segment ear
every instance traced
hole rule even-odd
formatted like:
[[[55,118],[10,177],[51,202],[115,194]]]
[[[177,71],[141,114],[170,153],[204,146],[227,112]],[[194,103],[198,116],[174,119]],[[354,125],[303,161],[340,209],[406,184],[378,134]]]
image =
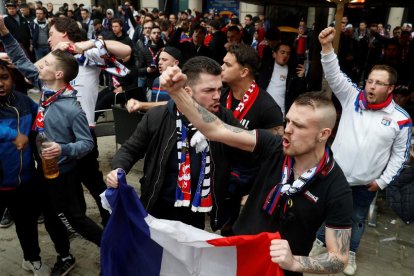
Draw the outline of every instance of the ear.
[[[247,78],[245,77],[249,76],[250,71],[247,67],[243,67],[242,69],[241,67],[241,74],[240,74],[242,78]]]
[[[332,129],[328,128],[323,128],[320,132],[318,136],[318,142],[326,142],[330,136],[332,132]]]
[[[185,85],[184,89],[192,98],[193,93],[192,89],[190,88],[192,87],[186,86]]]
[[[388,86],[387,94],[389,95],[394,91],[395,85],[392,85]]]
[[[63,71],[56,71],[55,76],[56,79],[59,80],[63,79],[64,74]]]

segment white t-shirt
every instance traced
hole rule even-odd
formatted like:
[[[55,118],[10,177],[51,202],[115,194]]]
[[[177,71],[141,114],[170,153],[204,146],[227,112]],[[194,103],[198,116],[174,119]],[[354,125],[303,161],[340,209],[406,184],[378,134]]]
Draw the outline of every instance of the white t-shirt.
[[[98,49],[94,48],[85,52],[84,54],[86,58],[84,65],[79,65],[79,71],[77,77],[73,80],[70,83],[77,92],[77,99],[80,103],[82,108],[86,114],[89,126],[95,126],[95,108],[99,90],[99,76],[101,69],[95,65],[88,65],[90,60],[96,61],[94,63],[99,63],[103,64],[104,61],[99,55]],[[74,56],[79,59],[80,55],[79,55]]]
[[[279,106],[280,107],[283,114],[284,117],[285,115],[285,103],[286,85],[286,81],[288,73],[288,67],[287,65],[283,66],[281,66],[275,62],[273,72],[268,86],[266,90],[273,98]]]

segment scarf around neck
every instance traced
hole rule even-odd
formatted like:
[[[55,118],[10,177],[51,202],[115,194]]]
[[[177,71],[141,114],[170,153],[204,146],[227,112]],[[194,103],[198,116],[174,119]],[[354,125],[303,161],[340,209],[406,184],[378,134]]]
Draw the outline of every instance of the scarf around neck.
[[[393,98],[391,93],[384,102],[377,104],[371,104],[367,102],[366,96],[366,92],[365,90],[361,90],[357,96],[354,104],[355,106],[355,110],[356,112],[364,110],[378,110],[382,109],[386,107],[391,103]]]
[[[32,21],[39,26],[39,28],[43,29],[47,27],[48,27],[48,20],[47,22],[46,18],[44,22],[40,22],[36,19],[38,18],[36,18]]]
[[[61,94],[66,95],[73,94],[74,90],[74,88],[68,84],[66,86],[56,91],[51,90],[45,87],[42,88],[42,94],[41,96],[37,114],[34,122],[32,128],[32,130],[36,131],[41,128],[44,128],[44,114],[45,108],[49,106],[53,103],[58,99]]]
[[[178,169],[178,177],[177,181],[175,207],[187,207],[191,205],[191,210],[194,212],[209,212],[212,208],[212,197],[210,187],[211,180],[210,177],[210,152],[208,144],[202,151],[202,158],[199,179],[198,179],[196,192],[191,202],[191,164],[189,147],[190,145],[188,138],[188,133],[193,125],[186,125],[181,118],[182,115],[177,112],[176,126],[177,136]]]
[[[260,89],[256,82],[253,81],[249,88],[243,96],[242,100],[241,100],[236,108],[233,112],[233,116],[240,121],[244,118],[254,103],[257,98],[259,94]],[[226,104],[226,108],[230,110],[231,110],[233,96],[233,92],[230,90],[227,97]]]
[[[292,174],[294,162],[294,158],[290,156],[285,156],[282,169],[282,175],[281,182],[274,187],[269,193],[266,199],[262,208],[265,212],[271,215],[273,214],[280,201],[284,196],[285,200],[284,204],[279,206],[283,207],[282,212],[284,215],[288,206],[288,199],[292,196],[306,191],[309,186],[315,178],[317,176],[321,173],[324,175],[328,174],[334,165],[334,161],[331,155],[331,153],[328,147],[326,147],[325,152],[322,158],[316,166],[310,169],[303,173],[300,177],[293,181],[293,183],[289,183]]]

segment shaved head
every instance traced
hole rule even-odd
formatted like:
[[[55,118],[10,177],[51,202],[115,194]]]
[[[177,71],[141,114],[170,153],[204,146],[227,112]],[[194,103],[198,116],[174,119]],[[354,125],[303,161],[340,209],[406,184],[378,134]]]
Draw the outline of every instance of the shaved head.
[[[331,100],[325,92],[318,91],[314,92],[308,92],[300,95],[293,103],[300,106],[308,106],[312,108],[316,113],[318,117],[319,121],[320,128],[328,128],[332,130],[334,128],[336,121],[336,116],[337,116],[335,108]]]
[[[333,129],[335,125],[336,121],[337,115],[335,108],[334,108],[333,104],[330,106],[319,106],[321,107],[317,108],[317,111],[320,115],[320,124],[321,128],[328,128]]]

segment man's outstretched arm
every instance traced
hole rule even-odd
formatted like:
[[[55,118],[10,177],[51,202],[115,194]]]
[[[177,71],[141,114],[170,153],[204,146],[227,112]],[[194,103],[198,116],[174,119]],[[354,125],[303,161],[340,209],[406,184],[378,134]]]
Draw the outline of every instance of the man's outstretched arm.
[[[278,264],[282,268],[286,270],[308,273],[323,274],[328,274],[337,273],[343,271],[348,260],[349,250],[349,245],[351,233],[351,229],[338,229],[326,228],[326,243],[328,252],[314,257],[292,255],[288,242],[285,240],[272,240],[270,248],[270,254],[272,261]]]
[[[0,15],[0,34],[2,42],[4,46],[5,50],[12,62],[21,73],[25,77],[34,85],[40,88],[42,86],[41,82],[38,77],[39,74],[37,69],[34,65],[29,59],[24,52],[15,38],[11,35],[9,31],[5,25],[3,15]]]
[[[160,86],[164,87],[168,92],[177,105],[178,109],[183,113],[190,122],[209,139],[213,141],[218,141],[233,147],[248,151],[253,151],[256,144],[256,131],[250,131],[225,124],[213,114],[208,111],[193,100],[189,93],[191,93],[191,88],[187,86],[184,88],[187,80],[187,76],[181,72],[178,66],[170,67],[160,76]]]
[[[132,50],[130,46],[115,40],[104,40],[105,46],[108,52],[113,55],[118,59],[124,59],[130,56],[132,51]],[[76,51],[79,53],[81,53],[88,50],[93,48],[96,47],[95,42],[94,40],[88,40],[86,41],[85,41],[74,43]]]

